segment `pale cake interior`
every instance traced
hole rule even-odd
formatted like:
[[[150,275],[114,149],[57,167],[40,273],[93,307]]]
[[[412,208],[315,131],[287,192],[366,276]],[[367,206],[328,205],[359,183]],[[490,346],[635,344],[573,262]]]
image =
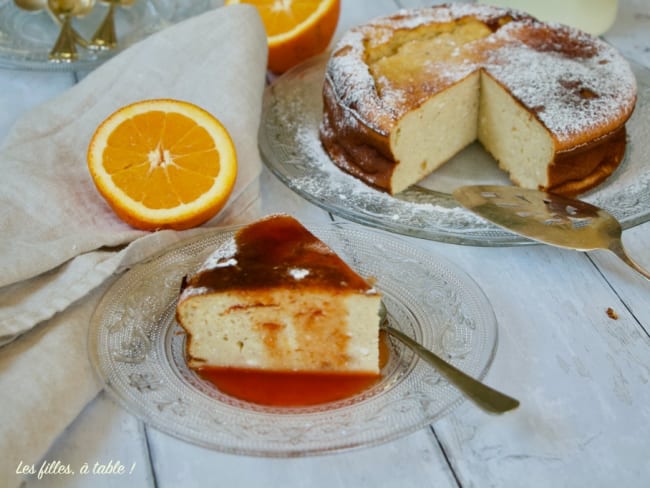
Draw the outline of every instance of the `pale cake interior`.
[[[390,146],[397,164],[391,178],[391,193],[398,193],[429,174],[477,139],[518,185],[531,188],[544,187],[548,184],[548,165],[553,160],[554,142],[548,130],[498,83],[481,69],[471,71],[459,81],[448,86],[444,73],[436,70],[437,63],[472,56],[472,42],[487,37],[492,32],[484,23],[473,19],[464,19],[456,23],[445,23],[399,32],[386,44],[367,49],[366,58],[380,96],[390,96],[390,89],[409,86],[412,94],[414,85],[423,93],[423,102],[399,119],[390,134]]]
[[[392,193],[397,193],[423,178],[439,167],[476,139],[479,108],[479,73],[477,72],[441,93],[429,99],[419,109],[411,111],[401,119],[390,135],[390,144],[397,164],[391,179]]]
[[[178,314],[191,339],[188,346],[189,366],[193,368],[206,367],[248,369],[260,369],[279,372],[297,371],[304,372],[379,373],[378,316],[380,295],[339,292],[334,294],[322,291],[278,289],[258,291],[251,290],[197,295],[179,304]]]
[[[483,71],[481,78],[479,119],[478,126],[478,139],[486,150],[497,160],[500,168],[508,172],[512,181],[525,188],[548,187],[548,163],[553,160],[555,148],[553,141],[547,129],[525,108],[512,97],[509,92]]]

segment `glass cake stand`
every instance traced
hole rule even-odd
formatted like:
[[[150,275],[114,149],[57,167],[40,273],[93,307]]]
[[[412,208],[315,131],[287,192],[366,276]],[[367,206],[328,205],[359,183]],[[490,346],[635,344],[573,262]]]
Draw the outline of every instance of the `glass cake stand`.
[[[119,47],[107,50],[95,50],[78,47],[79,59],[73,62],[51,62],[48,56],[58,36],[60,27],[46,11],[29,12],[18,8],[12,0],[0,0],[0,68],[9,68],[35,70],[66,71],[89,70],[94,68],[127,47],[157,31],[175,23],[204,12],[221,4],[213,0],[194,0],[190,1],[174,0],[138,0],[130,7],[119,8],[115,9],[115,27]],[[87,16],[73,20],[73,26],[84,39],[90,39],[106,14],[108,7],[98,1],[92,12]]]
[[[498,228],[461,207],[450,194],[456,187],[472,184],[511,184],[504,172],[500,171],[491,157],[475,142],[423,181],[394,197],[373,189],[335,167],[319,143],[318,128],[322,118],[322,87],[327,56],[321,56],[308,61],[281,76],[266,90],[259,139],[260,150],[267,167],[290,188],[303,197],[328,211],[352,221],[394,232],[427,239],[477,246],[501,246],[533,243],[531,241]],[[627,124],[628,146],[624,160],[614,174],[596,189],[582,195],[581,199],[607,210],[620,221],[624,229],[650,220],[650,167],[647,163],[650,158],[650,70],[631,62],[638,84],[638,101],[634,112]]]

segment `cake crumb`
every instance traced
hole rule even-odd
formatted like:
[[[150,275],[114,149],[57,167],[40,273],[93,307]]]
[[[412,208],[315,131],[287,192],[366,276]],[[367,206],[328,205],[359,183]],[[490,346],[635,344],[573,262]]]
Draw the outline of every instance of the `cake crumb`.
[[[618,314],[610,307],[608,307],[606,311],[608,317],[614,320],[617,320],[618,318]]]

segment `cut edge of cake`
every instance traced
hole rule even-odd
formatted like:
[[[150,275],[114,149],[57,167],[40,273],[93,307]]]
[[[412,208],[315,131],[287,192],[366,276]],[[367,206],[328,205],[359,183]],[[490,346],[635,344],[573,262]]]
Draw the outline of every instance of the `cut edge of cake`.
[[[545,24],[521,12],[482,6],[435,6],[376,19],[347,33],[336,46],[327,66],[323,93],[325,113],[320,129],[321,142],[336,166],[376,188],[394,195],[430,174],[475,140],[479,141],[516,185],[575,196],[600,184],[617,168],[625,154],[625,123],[631,115],[636,101],[636,81],[628,63],[615,49],[599,39],[565,26]],[[399,55],[403,41],[410,42],[422,32],[425,37],[423,45],[429,43],[427,22],[440,22],[444,36],[454,31],[447,24],[456,22],[471,28],[473,17],[493,29],[493,34],[475,42],[487,42],[485,50],[466,35],[446,56],[453,58],[466,52],[475,57],[461,66],[445,91],[430,96],[420,93],[424,88],[446,78],[440,71],[432,71],[434,78],[420,86],[403,85],[408,65],[401,59],[397,64],[398,81],[392,86],[383,56]],[[540,69],[552,77],[535,90],[535,68],[538,60],[545,60]],[[553,98],[544,97],[554,84],[558,85]],[[472,79],[475,93],[462,92]],[[405,113],[403,96],[413,104]],[[521,86],[515,91],[510,85],[521,79]],[[576,105],[574,112],[566,108],[572,104]],[[555,59],[564,64],[554,66]],[[382,64],[376,73],[376,63]]]
[[[239,252],[236,234],[232,241],[214,252],[195,275],[187,280],[178,302],[176,313],[177,321],[187,333],[186,353],[189,367],[193,369],[210,368],[302,373],[379,374],[379,312],[381,296],[375,288],[355,272],[323,242],[317,238],[296,220],[286,215],[272,215],[243,228],[273,225],[274,219],[283,219],[283,225],[298,225],[308,234],[300,234],[310,242],[297,243],[296,253],[306,252],[304,266],[298,266],[301,258],[293,255],[291,265],[286,268],[286,286],[265,283],[265,277],[260,275],[259,286],[235,286],[228,289],[216,290],[193,284],[193,278],[203,273],[214,273],[245,264],[238,261]],[[305,278],[310,272],[317,273],[323,256],[327,266],[333,266],[341,271],[342,283],[334,286],[329,279],[319,285],[318,279],[310,280]],[[352,272],[359,280],[349,283]],[[318,265],[309,264],[311,258],[318,260]]]

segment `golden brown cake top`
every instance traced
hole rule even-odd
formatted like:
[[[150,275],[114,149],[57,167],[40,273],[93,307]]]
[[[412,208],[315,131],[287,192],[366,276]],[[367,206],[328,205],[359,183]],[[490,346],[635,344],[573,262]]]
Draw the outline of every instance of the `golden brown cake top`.
[[[360,123],[386,136],[401,117],[436,93],[460,81],[478,70],[483,70],[508,89],[554,136],[558,150],[589,142],[597,136],[617,129],[631,115],[636,99],[636,81],[628,63],[615,49],[605,42],[576,29],[558,24],[543,23],[528,15],[514,10],[471,4],[453,4],[413,10],[404,10],[390,16],[377,19],[349,31],[338,43],[327,66],[326,81],[333,88],[338,104],[346,108],[346,117],[336,123],[352,130]]]
[[[374,289],[342,260],[325,244],[310,232],[295,219],[286,215],[273,215],[241,228],[227,244],[217,249],[203,264],[196,274],[188,279],[184,286],[181,300],[191,295],[208,293],[214,291],[243,290],[258,290],[278,287],[289,288],[302,288],[306,287],[351,292],[375,293]]]

